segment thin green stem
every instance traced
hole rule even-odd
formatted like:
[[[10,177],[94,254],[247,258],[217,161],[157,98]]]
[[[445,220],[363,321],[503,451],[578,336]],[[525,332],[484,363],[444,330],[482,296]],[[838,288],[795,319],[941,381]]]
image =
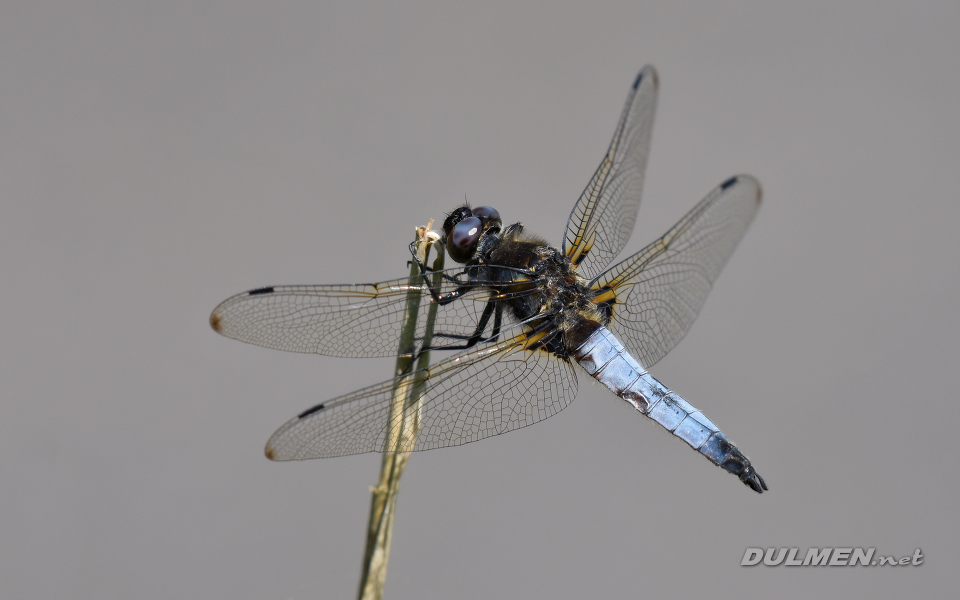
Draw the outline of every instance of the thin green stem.
[[[418,264],[413,260],[410,272],[411,289],[408,293],[395,370],[396,380],[390,414],[388,436],[382,461],[379,483],[372,490],[372,500],[358,596],[359,600],[381,600],[385,581],[399,481],[410,453],[415,444],[420,422],[420,402],[426,383],[424,370],[429,364],[429,351],[417,354],[416,333],[422,295],[418,283],[422,279]],[[431,247],[435,240],[427,236],[428,226],[417,230],[416,249],[418,258],[425,264]],[[427,312],[421,348],[430,346],[438,305],[431,302]],[[435,272],[430,283],[436,288],[440,285],[445,251],[441,247],[432,266]]]

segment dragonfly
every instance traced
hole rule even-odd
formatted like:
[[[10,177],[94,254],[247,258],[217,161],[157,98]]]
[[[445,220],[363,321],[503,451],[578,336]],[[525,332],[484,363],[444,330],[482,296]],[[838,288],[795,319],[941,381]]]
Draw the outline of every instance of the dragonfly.
[[[420,298],[415,336],[420,352],[447,350],[455,352],[413,373],[419,382],[409,409],[417,411],[418,433],[401,448],[390,441],[391,424],[404,415],[391,409],[402,376],[316,404],[282,425],[267,442],[265,453],[272,461],[301,460],[374,452],[413,451],[460,445],[530,426],[558,413],[576,398],[578,368],[759,494],[769,488],[747,457],[703,413],[655,378],[648,371],[685,336],[702,307],[710,288],[751,222],[761,202],[761,185],[750,175],[737,175],[722,182],[656,241],[610,267],[630,239],[639,207],[659,86],[657,70],[646,65],[635,78],[605,156],[571,211],[559,249],[531,233],[520,223],[506,225],[495,208],[462,204],[445,218],[438,242],[457,266],[433,271],[417,258],[419,274],[374,284],[265,286],[235,295],[218,305],[209,319],[214,330],[228,337],[273,349],[342,357],[384,357],[396,354],[409,298]],[[433,310],[432,335],[426,330],[428,310]]]

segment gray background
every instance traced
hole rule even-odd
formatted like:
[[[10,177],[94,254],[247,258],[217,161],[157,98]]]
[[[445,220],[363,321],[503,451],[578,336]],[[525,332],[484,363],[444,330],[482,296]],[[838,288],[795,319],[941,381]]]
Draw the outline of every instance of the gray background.
[[[335,9],[313,3],[105,3],[84,8],[5,1],[0,22],[0,340],[0,591],[5,598],[350,598],[355,593],[376,454],[294,464],[272,464],[261,455],[266,438],[285,420],[319,401],[386,378],[393,363],[286,354],[217,337],[206,322],[212,307],[231,294],[264,284],[375,281],[402,275],[413,228],[468,198],[559,242],[567,214],[604,152],[632,78],[644,63],[656,64],[663,83],[640,221],[627,251],[635,251],[665,230],[712,187],[734,173],[749,172],[763,181],[766,201],[689,335],[653,372],[710,416],[749,454],[772,488],[759,497],[583,377],[578,402],[549,422],[479,444],[414,455],[403,481],[386,593],[392,598],[812,597],[850,593],[880,597],[945,594],[957,566],[958,299],[960,152],[960,9],[957,3],[682,4],[677,3],[485,4],[483,10],[424,4],[398,9],[369,1]],[[885,555],[926,554],[921,568],[740,568],[747,547],[872,546]]]

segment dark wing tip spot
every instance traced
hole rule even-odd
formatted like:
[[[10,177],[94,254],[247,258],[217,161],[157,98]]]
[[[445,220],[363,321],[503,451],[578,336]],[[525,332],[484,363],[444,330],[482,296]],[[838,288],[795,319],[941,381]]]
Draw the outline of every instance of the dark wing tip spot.
[[[721,190],[725,190],[734,185],[737,181],[737,177],[735,176],[734,176],[722,183],[720,187]]]
[[[323,409],[325,404],[320,404],[305,411],[298,415],[298,419],[302,419]]]
[[[249,296],[257,295],[261,295],[270,294],[274,293],[274,287],[270,286],[271,287],[264,287],[249,291]]]
[[[210,315],[210,320],[209,318],[210,325],[216,332],[221,333],[221,328],[222,316],[215,312]]]
[[[271,460],[275,460],[275,453],[274,449],[270,446],[269,445],[265,447],[265,451],[264,452],[266,457]]]
[[[656,90],[659,88],[659,76],[656,70],[653,66],[648,64],[643,67],[633,83],[632,89],[636,91],[644,79],[648,80],[650,85]]]

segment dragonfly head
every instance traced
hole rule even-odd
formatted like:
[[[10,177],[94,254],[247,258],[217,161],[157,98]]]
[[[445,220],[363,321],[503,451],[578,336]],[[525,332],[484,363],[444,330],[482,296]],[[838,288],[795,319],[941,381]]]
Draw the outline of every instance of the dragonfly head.
[[[444,243],[448,253],[453,260],[460,263],[466,263],[474,257],[481,237],[489,230],[495,228],[499,230],[501,220],[498,211],[488,206],[482,206],[471,208],[465,204],[451,212],[446,218],[443,225],[444,235]]]

